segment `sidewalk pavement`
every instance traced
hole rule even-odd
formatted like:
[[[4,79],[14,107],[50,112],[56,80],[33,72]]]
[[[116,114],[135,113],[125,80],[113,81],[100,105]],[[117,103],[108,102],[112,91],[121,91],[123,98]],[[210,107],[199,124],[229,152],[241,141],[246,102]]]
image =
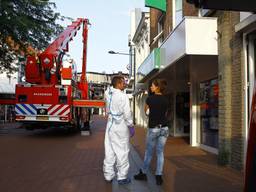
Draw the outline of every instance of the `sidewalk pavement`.
[[[92,135],[84,137],[79,133],[71,133],[63,129],[41,129],[32,131],[28,131],[24,129],[18,129],[16,123],[12,124],[6,124],[0,128],[0,189],[1,192],[108,192],[112,191],[112,185],[104,181],[102,169],[102,164],[104,156],[104,135],[106,120],[100,117],[95,117],[95,121],[92,125]],[[3,135],[1,135],[1,131],[4,131]]]
[[[187,139],[181,138],[177,138],[169,137],[166,144],[165,149],[165,155],[164,174],[163,176],[164,182],[161,188],[162,191],[175,192],[243,192],[243,174],[240,172],[230,168],[217,165],[217,156],[213,154],[204,151],[198,148],[189,146]],[[136,133],[132,141],[133,146],[138,152],[142,160],[144,156],[145,146],[145,141],[146,129],[139,127],[136,128]],[[156,158],[154,157],[151,164],[151,170],[155,170],[155,164]],[[154,176],[153,178],[153,183],[155,183]],[[155,173],[152,171],[153,175]]]
[[[1,160],[0,191],[18,191],[15,189],[23,189],[19,191],[57,192],[62,191],[78,192],[83,191],[105,191],[124,192],[128,191],[139,192],[161,192],[159,191],[174,192],[241,192],[243,188],[243,173],[224,167],[217,166],[217,157],[198,148],[190,147],[185,139],[168,137],[165,149],[164,182],[162,186],[156,186],[154,177],[155,163],[155,158],[153,158],[151,166],[152,174],[148,174],[148,181],[134,181],[133,176],[139,169],[142,166],[145,146],[145,129],[137,127],[135,136],[131,141],[132,145],[130,155],[130,167],[129,176],[133,179],[131,184],[122,186],[118,185],[115,179],[111,185],[104,182],[102,170],[102,164],[104,156],[103,142],[106,123],[106,118],[95,116],[92,126],[92,136],[83,137],[78,134],[70,135],[58,130],[42,130],[31,132],[24,130],[14,129],[19,124],[10,124],[0,128],[0,132],[6,129],[9,133],[9,137],[1,137],[1,146],[7,146],[0,149],[0,155],[4,155],[5,158]],[[16,135],[16,132],[23,131],[23,135]],[[29,159],[33,161],[26,161]]]
[[[150,173],[147,175],[148,179],[148,181],[147,182],[143,181],[137,181],[133,179],[133,175],[137,173],[140,167],[142,166],[143,162],[139,155],[132,145],[131,145],[129,157],[130,168],[129,173],[129,177],[130,177],[132,181],[131,184],[125,185],[119,185],[116,180],[113,181],[112,186],[112,192],[128,192],[126,191],[133,192],[162,192],[163,190],[161,187],[156,185],[154,176]]]

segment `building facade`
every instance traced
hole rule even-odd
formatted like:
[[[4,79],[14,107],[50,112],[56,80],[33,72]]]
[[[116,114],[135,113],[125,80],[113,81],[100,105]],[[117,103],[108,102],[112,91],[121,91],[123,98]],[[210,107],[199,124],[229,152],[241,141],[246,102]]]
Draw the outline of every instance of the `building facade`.
[[[131,22],[132,23],[137,23],[137,25],[132,27],[131,30],[131,41],[134,49],[135,57],[135,70],[137,73],[139,67],[142,63],[147,57],[150,53],[150,45],[149,47],[150,41],[150,16],[149,12],[144,12],[139,9],[134,9],[136,10],[132,12],[137,14],[137,17],[132,17],[132,19],[139,18],[137,22]],[[136,79],[135,77],[136,84],[134,93],[135,105],[135,123],[140,126],[145,127],[147,126],[147,119],[144,112],[144,104],[147,96],[147,92],[145,90],[144,84],[142,84],[138,83],[139,76],[136,72]]]
[[[138,68],[138,84],[143,84],[147,89],[154,78],[165,78],[168,82],[168,92],[167,96],[170,102],[169,127],[171,136],[184,136],[189,137],[191,146],[199,147],[210,152],[217,154],[220,164],[227,164],[239,170],[243,169],[244,165],[252,93],[254,85],[255,71],[255,19],[255,15],[247,13],[224,11],[217,11],[198,9],[192,5],[183,0],[167,0],[166,13],[153,8],[150,9],[150,54],[142,63]]]

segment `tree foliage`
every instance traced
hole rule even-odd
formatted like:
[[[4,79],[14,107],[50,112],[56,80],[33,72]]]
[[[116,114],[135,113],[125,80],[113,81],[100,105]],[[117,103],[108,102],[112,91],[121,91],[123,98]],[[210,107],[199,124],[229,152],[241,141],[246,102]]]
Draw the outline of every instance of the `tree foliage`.
[[[17,66],[13,64],[20,54],[26,54],[28,47],[32,47],[39,50],[44,49],[48,45],[50,40],[56,35],[60,33],[63,29],[61,25],[56,23],[58,20],[62,20],[66,17],[61,16],[59,12],[55,12],[56,4],[47,0],[0,0],[0,71],[6,71],[11,74],[16,68]]]

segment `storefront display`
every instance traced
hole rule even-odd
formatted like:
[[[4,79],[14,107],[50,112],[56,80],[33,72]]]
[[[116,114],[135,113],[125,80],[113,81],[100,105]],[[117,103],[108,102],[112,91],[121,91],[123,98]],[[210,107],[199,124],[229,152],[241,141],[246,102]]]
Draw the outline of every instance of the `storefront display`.
[[[173,117],[174,111],[173,112],[174,108],[174,102],[171,101],[173,101],[174,93],[172,92],[168,93],[166,96],[168,99],[169,103],[167,116],[168,122],[169,132],[171,136],[174,136],[174,115]]]
[[[200,96],[199,100],[200,104],[200,113],[201,133],[201,143],[208,146],[216,148],[218,148],[218,91],[219,93],[218,86],[218,80],[216,79],[210,79],[212,80],[205,81],[200,83]]]
[[[189,100],[189,92],[178,92],[176,96],[176,129],[175,131],[177,135],[185,135],[189,134],[190,126],[190,117]]]

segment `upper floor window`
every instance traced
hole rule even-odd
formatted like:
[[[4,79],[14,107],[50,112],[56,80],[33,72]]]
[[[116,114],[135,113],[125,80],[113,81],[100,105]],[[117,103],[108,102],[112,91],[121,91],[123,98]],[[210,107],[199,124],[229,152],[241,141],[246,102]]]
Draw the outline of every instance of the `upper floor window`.
[[[240,22],[247,18],[254,13],[250,12],[240,12]]]
[[[204,17],[205,16],[206,16],[210,13],[210,9],[199,9],[200,15]]]
[[[164,40],[163,32],[164,30],[164,15],[163,15],[159,18],[158,25],[158,35],[160,35],[159,39],[158,40],[158,46],[160,46]]]
[[[182,8],[182,0],[175,0],[175,26],[176,26],[181,22],[183,17]]]

